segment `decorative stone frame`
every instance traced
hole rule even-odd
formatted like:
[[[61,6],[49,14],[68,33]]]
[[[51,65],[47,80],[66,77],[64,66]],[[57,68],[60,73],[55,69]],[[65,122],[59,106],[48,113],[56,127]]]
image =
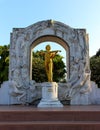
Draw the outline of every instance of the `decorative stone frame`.
[[[30,55],[30,79],[32,79],[31,75],[32,77],[32,49],[37,45],[40,43],[48,41],[51,42],[55,42],[61,45],[66,51],[66,65],[67,63],[66,67],[67,73],[67,78],[69,78],[70,72],[69,58],[70,52],[68,44],[62,39],[56,36],[50,35],[46,35],[38,38],[34,41],[33,42],[31,45],[30,50],[31,54]]]
[[[20,91],[25,91],[24,95],[22,92],[22,99],[24,96],[24,102],[30,102],[30,95],[28,91],[27,90],[31,91],[30,90],[31,80],[32,65],[31,67],[32,51],[32,49],[37,45],[42,42],[49,41],[56,42],[62,46],[66,51],[67,63],[68,78],[71,83],[72,79],[70,78],[73,77],[73,72],[76,64],[78,64],[74,61],[78,59],[78,62],[83,61],[84,61],[84,66],[85,67],[81,68],[81,72],[85,72],[86,73],[90,72],[89,61],[89,51],[88,36],[85,29],[75,29],[68,26],[60,22],[55,21],[51,20],[46,20],[48,21],[44,21],[38,22],[32,25],[25,28],[14,28],[12,34],[11,32],[10,49],[10,55],[9,74],[9,79],[10,81],[14,81],[16,85],[13,85]],[[83,81],[84,80],[85,82],[84,84],[88,81],[89,81],[89,77],[86,81],[82,77],[81,81]],[[83,73],[77,72],[81,75]],[[85,86],[83,85],[81,85],[81,86]]]

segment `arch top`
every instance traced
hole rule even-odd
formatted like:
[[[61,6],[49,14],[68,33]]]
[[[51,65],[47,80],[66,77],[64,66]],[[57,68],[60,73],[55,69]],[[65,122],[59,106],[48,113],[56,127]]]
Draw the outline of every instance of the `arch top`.
[[[77,29],[79,28],[74,28],[62,22],[61,22],[51,19],[48,20],[43,20],[35,23],[24,28],[13,28],[13,31],[11,32],[16,32],[20,33],[18,32],[22,33],[26,31],[26,32],[31,29],[33,29],[33,32],[36,32],[36,30],[42,30],[46,28],[58,29],[58,30],[62,31],[62,28],[65,33],[67,31],[68,34],[69,30],[72,31],[78,31],[76,30],[81,31],[85,33],[86,33],[86,29],[84,28],[79,29],[81,28]]]
[[[80,28],[78,29],[78,28],[74,28],[62,22],[59,21],[56,21],[57,20],[49,19],[49,20],[42,20],[42,21],[37,22],[31,25],[27,26],[26,28],[24,28],[26,30],[30,29],[30,28],[38,28],[39,27],[39,29],[41,28],[42,30],[44,26],[45,28],[56,28],[57,29],[57,28],[60,29],[60,28],[63,28],[64,30],[82,30],[82,31],[85,31],[86,34],[86,29],[85,28],[82,28],[80,29]],[[23,28],[22,29],[23,29]]]
[[[79,39],[76,37],[81,37],[81,36],[85,37],[86,33],[86,29],[76,29],[69,26],[61,22],[60,22],[50,19],[51,20],[46,20],[40,21],[29,26],[24,28],[15,28],[14,27],[13,32],[11,36],[13,35],[17,39],[21,37],[24,37],[25,42],[29,41],[28,42],[28,43],[30,46],[33,42],[34,41],[38,38],[44,36],[54,36],[58,37],[62,39],[70,45],[73,42],[75,42]]]
[[[73,28],[61,22],[53,20],[54,19],[48,19],[50,20],[45,20],[37,22],[25,28],[27,29],[38,25],[42,25],[41,26],[45,24],[47,28],[48,26],[48,28],[52,27],[57,26],[55,25],[61,26],[65,28],[69,28],[72,29],[70,28],[74,29]]]

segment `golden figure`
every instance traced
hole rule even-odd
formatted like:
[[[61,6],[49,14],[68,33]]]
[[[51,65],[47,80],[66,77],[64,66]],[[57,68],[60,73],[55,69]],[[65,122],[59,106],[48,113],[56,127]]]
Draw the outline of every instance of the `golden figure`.
[[[46,48],[46,52],[41,53],[44,55],[45,59],[45,67],[48,80],[48,82],[52,82],[53,80],[53,59],[58,52],[62,52],[58,50],[54,51],[50,51],[51,49],[50,45],[47,45]]]

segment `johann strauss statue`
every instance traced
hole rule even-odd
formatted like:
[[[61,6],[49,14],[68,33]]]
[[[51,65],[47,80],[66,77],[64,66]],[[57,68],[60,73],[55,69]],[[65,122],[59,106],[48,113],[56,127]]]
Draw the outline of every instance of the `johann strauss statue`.
[[[62,52],[60,50],[52,51],[50,51],[51,49],[50,45],[47,45],[46,47],[46,51],[45,52],[41,52],[41,56],[42,54],[45,58],[45,67],[48,80],[48,82],[53,82],[53,59],[58,52]]]

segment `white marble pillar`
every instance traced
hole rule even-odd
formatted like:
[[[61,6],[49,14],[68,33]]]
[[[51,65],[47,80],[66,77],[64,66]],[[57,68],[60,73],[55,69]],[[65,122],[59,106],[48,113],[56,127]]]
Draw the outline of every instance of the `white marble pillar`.
[[[63,106],[59,100],[58,99],[58,84],[55,82],[45,82],[41,84],[42,88],[42,98],[39,104],[38,103],[38,107],[63,107]]]

